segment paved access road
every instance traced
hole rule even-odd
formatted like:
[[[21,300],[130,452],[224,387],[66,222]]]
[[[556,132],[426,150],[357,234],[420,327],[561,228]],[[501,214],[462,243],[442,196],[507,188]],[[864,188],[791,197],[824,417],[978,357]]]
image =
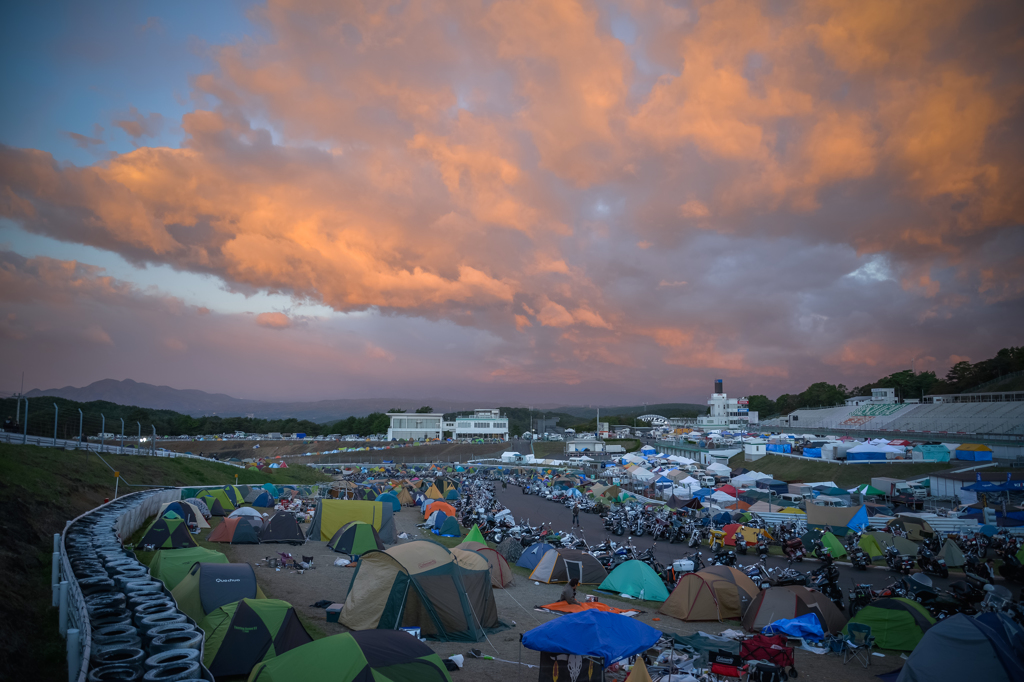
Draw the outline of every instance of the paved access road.
[[[578,532],[571,528],[572,512],[562,504],[550,501],[534,495],[523,495],[520,487],[511,485],[504,491],[499,482],[496,486],[496,497],[512,511],[517,522],[521,519],[528,519],[531,525],[550,522],[555,531],[570,531],[579,536]],[[845,594],[854,583],[869,583],[878,589],[895,581],[898,575],[883,567],[874,567],[862,572],[837,561],[841,577],[840,584]],[[647,535],[631,540],[640,552],[656,543],[655,556],[663,565],[697,551],[702,551],[705,562],[714,554],[706,545],[696,551],[683,543],[673,544],[663,541],[655,543]],[[606,531],[601,518],[596,514],[580,513],[580,521],[583,535],[589,544],[600,544],[606,537],[621,544],[627,541],[628,536],[616,537]],[[819,566],[819,562],[812,560],[792,564],[796,570],[808,574]],[[963,578],[958,574],[954,574],[949,580],[931,576],[935,588],[946,588],[951,581]],[[785,558],[769,557],[766,562],[773,567],[784,567],[789,564]],[[748,555],[739,557],[739,564],[749,564],[758,561],[757,555],[752,552]]]

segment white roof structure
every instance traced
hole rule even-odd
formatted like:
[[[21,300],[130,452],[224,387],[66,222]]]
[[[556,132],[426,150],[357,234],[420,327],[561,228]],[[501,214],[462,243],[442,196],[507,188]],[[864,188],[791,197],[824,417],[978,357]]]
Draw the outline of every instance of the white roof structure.
[[[712,463],[705,468],[709,471],[714,471],[719,472],[728,473],[732,470],[728,466],[718,463]]]
[[[735,502],[737,498],[734,497],[723,491],[719,491],[714,493],[709,497],[713,500],[718,503],[727,505]]]
[[[639,467],[631,472],[631,475],[635,478],[642,481],[648,481],[654,478],[656,476],[652,472],[642,467]]]

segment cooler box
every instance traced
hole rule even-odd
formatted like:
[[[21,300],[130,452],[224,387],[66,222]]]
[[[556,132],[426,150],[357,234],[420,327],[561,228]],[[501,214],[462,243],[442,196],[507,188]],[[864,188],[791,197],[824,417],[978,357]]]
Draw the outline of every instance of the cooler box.
[[[330,623],[338,623],[340,614],[343,608],[343,604],[338,603],[334,603],[326,608],[326,620]]]
[[[690,559],[678,559],[673,562],[673,568],[676,572],[681,573],[692,572],[694,569],[694,562]]]

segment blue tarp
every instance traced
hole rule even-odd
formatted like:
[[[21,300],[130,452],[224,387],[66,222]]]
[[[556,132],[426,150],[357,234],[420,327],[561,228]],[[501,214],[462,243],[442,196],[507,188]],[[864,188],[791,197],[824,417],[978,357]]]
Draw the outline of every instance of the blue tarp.
[[[822,458],[822,448],[803,448],[803,456],[811,458]]]
[[[603,659],[605,667],[623,658],[639,654],[649,648],[661,638],[661,632],[631,618],[618,614],[589,610],[560,617],[526,632],[522,637],[522,645],[533,650],[595,657]]]
[[[787,443],[783,444],[767,444],[766,449],[767,452],[774,452],[790,454],[792,453],[792,445]]]
[[[809,613],[790,619],[781,619],[766,626],[761,630],[763,635],[784,634],[791,637],[820,640],[825,637],[818,616],[813,613]]]
[[[702,488],[695,491],[692,495],[692,497],[702,500],[706,497],[712,494],[714,492],[709,488]]]
[[[535,543],[525,550],[524,550],[516,564],[517,566],[529,569],[534,569],[544,554],[548,551],[553,551],[554,547],[547,543]]]

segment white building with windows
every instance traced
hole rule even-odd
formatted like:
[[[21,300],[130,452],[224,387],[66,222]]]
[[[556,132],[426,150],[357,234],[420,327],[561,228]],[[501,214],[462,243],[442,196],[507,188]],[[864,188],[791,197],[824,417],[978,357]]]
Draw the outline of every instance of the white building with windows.
[[[475,409],[473,415],[457,416],[454,421],[445,422],[444,431],[453,433],[455,438],[487,438],[509,440],[509,422],[507,417],[503,417],[498,409]]]
[[[757,424],[757,412],[750,413],[747,398],[729,399],[723,388],[723,383],[720,379],[715,381],[715,391],[707,402],[709,406],[709,414],[698,418],[696,423],[700,429],[706,431],[716,429],[745,430],[752,424]]]
[[[443,434],[444,415],[440,413],[390,413],[386,413],[390,419],[390,427],[387,433],[387,440],[412,440],[441,439]]]

